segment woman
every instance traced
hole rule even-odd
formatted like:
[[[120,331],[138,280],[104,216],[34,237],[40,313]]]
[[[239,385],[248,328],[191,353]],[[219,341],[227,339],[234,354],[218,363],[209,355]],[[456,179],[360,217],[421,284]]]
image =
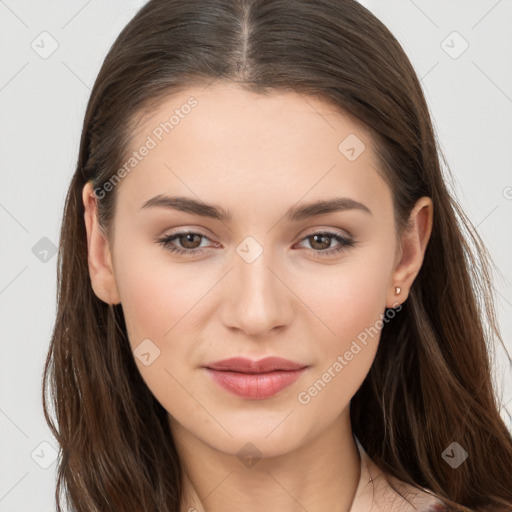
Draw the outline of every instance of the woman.
[[[427,105],[414,70],[396,39],[370,12],[354,1],[258,0],[149,1],[122,32],[105,58],[87,107],[78,162],[66,201],[60,245],[58,312],[44,375],[43,390],[50,386],[57,422],[52,421],[44,392],[45,417],[62,447],[56,494],[58,510],[60,489],[76,511],[324,511],[412,510],[503,511],[512,508],[512,440],[495,403],[487,343],[500,336],[496,323],[486,251],[475,231],[446,189]]]

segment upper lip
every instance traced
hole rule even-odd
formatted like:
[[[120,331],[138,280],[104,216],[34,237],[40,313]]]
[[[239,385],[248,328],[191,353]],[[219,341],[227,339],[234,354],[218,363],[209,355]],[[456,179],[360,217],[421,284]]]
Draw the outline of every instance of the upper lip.
[[[242,357],[237,357],[221,360],[205,365],[205,367],[216,370],[233,371],[245,373],[266,373],[279,370],[297,370],[308,366],[303,364],[288,360],[283,358],[273,356],[271,357],[266,357],[257,361]]]

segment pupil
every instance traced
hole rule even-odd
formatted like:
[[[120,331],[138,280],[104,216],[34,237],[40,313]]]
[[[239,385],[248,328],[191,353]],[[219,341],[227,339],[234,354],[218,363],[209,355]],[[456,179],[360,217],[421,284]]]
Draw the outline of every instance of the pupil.
[[[329,241],[328,243],[329,237],[328,235],[312,235],[316,243],[318,238],[320,241],[320,245],[323,245],[322,249],[323,248],[325,248],[329,246]],[[321,242],[322,238],[324,241],[324,243]]]
[[[194,238],[192,237],[198,237],[198,235],[196,234],[187,234],[183,236],[185,239],[185,244],[184,244],[186,248],[194,248],[194,244],[192,239]],[[191,246],[187,246],[190,242]]]

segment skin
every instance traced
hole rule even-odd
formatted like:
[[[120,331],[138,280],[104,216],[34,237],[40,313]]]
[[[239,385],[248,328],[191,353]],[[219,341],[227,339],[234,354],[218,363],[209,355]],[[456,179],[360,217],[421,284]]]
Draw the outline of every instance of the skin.
[[[134,358],[145,382],[166,410],[185,474],[184,511],[291,511],[359,510],[353,501],[360,475],[360,461],[349,418],[350,401],[368,373],[374,359],[380,336],[380,330],[329,383],[306,404],[298,402],[298,394],[309,389],[365,329],[375,326],[387,308],[403,303],[421,266],[431,230],[433,209],[430,198],[421,198],[411,213],[411,230],[396,242],[391,191],[381,176],[369,134],[318,97],[306,97],[292,92],[255,95],[233,85],[215,82],[205,89],[194,87],[168,98],[142,125],[132,143],[137,150],[157,126],[193,95],[199,103],[116,187],[115,238],[109,242],[97,224],[96,200],[90,183],[83,188],[91,284],[97,296],[106,303],[122,304],[132,349],[148,337],[161,353],[148,367]],[[202,365],[237,355],[258,359],[274,354],[310,366],[297,382],[267,400],[250,400],[235,396],[211,381]],[[159,194],[187,196],[220,206],[232,213],[232,221],[223,221],[160,207],[141,209],[142,203]],[[290,207],[338,196],[348,197],[366,205],[372,214],[356,209],[329,213],[291,223],[283,216]],[[208,238],[175,238],[170,245],[204,252],[191,256],[171,253],[154,240],[180,229],[198,232]],[[356,245],[326,257],[317,253],[340,246],[334,237],[316,241],[310,236],[327,229],[356,241]],[[367,148],[352,162],[337,147],[350,134],[356,135]],[[252,263],[245,261],[235,249],[250,235],[264,250]],[[251,442],[262,457],[249,468],[236,454]]]

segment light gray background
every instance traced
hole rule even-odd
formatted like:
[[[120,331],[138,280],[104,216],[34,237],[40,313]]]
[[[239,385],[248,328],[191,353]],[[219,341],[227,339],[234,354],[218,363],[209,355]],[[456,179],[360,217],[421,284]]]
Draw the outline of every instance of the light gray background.
[[[104,57],[119,32],[145,2],[141,0],[62,0],[58,1],[0,0],[0,226],[1,230],[0,271],[1,352],[0,391],[0,512],[54,511],[55,457],[57,446],[44,420],[41,402],[41,376],[55,314],[56,258],[50,248],[57,244],[63,201],[74,169],[86,100]],[[499,270],[495,283],[499,321],[508,351],[512,351],[512,55],[512,0],[414,0],[362,0],[392,31],[405,48],[422,82],[442,147],[455,178],[453,191],[483,238]],[[512,376],[509,367],[504,363],[495,366],[496,389],[504,420],[512,431]],[[498,346],[497,355],[503,359],[504,351]],[[53,44],[59,47],[48,56]]]

